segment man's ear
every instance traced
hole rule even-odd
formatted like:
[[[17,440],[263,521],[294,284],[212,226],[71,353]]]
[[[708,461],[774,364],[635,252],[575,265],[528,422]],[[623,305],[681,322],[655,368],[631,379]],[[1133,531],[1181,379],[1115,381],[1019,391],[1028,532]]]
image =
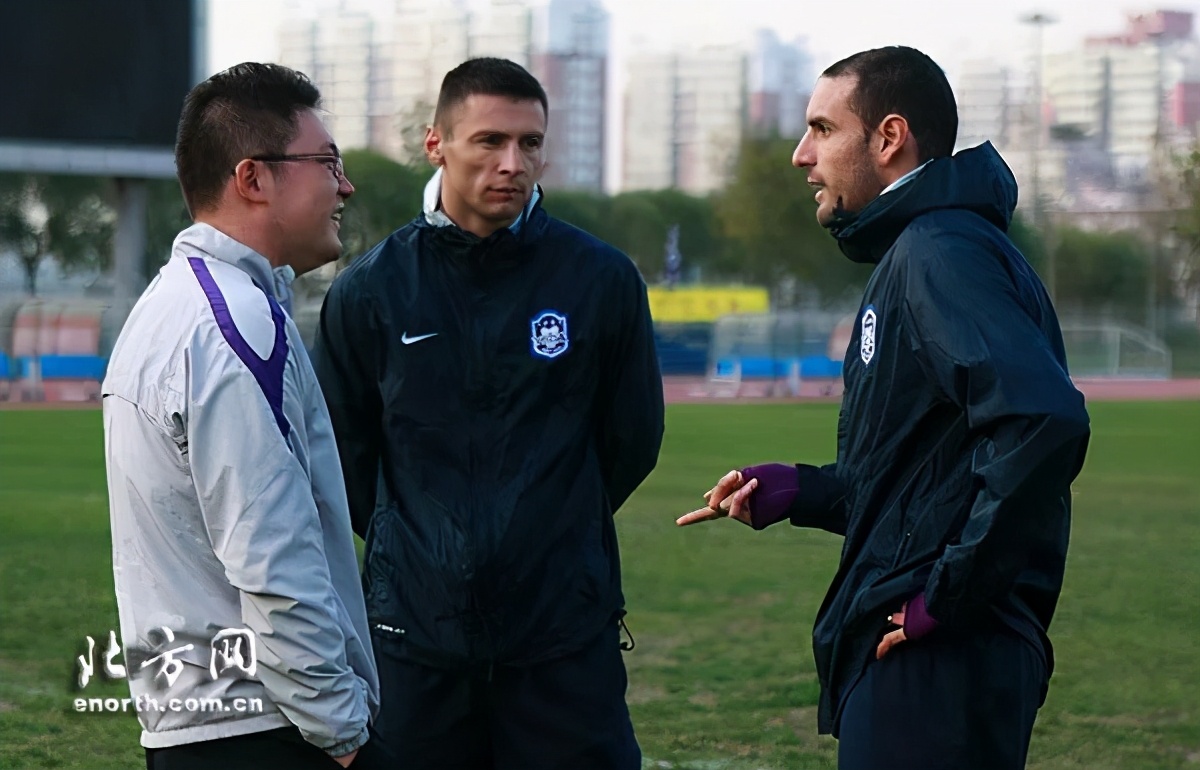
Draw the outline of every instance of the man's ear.
[[[880,124],[875,136],[879,147],[879,160],[881,165],[889,165],[895,161],[905,152],[906,146],[911,142],[915,144],[915,139],[911,133],[906,119],[898,114],[888,114]]]
[[[266,202],[270,197],[273,191],[275,180],[272,174],[264,173],[267,164],[249,159],[244,159],[235,166],[233,177],[233,188],[242,199],[253,202]]]
[[[444,160],[442,146],[443,139],[441,129],[433,125],[427,126],[424,142],[424,148],[427,159],[430,164],[436,167],[440,167],[444,164]]]

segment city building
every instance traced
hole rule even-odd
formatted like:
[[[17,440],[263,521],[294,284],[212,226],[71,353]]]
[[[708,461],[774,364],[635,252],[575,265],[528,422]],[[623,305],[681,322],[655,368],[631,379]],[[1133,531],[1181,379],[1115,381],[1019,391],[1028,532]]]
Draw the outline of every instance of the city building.
[[[326,18],[286,18],[280,26],[280,63],[306,73],[321,91],[323,104],[330,116],[330,129],[342,148],[363,148],[371,145],[373,120],[386,110],[386,83],[376,77],[380,52],[375,39],[376,24],[366,13],[340,13]]]
[[[676,188],[695,194],[704,194],[720,189],[729,180],[746,127],[746,90],[747,56],[740,48],[725,46],[703,48],[691,53],[643,54],[630,57],[628,65],[629,84],[626,90],[622,190]]]
[[[747,127],[750,133],[757,136],[780,136],[799,140],[806,131],[805,112],[815,77],[812,61],[803,42],[782,43],[774,31],[764,29],[755,33],[747,64]]]
[[[1013,79],[1009,70],[991,60],[971,60],[964,62],[955,92],[959,115],[958,148],[973,147],[989,140],[999,148],[1009,147],[1010,140],[1016,140],[1016,122],[1020,115],[1020,106],[1016,104],[1013,92]]]
[[[606,139],[609,39],[609,16],[598,0],[552,0],[535,14],[531,69],[546,89],[550,104],[547,146],[548,164],[543,182],[547,189],[573,189],[599,192],[603,191],[606,156]]]

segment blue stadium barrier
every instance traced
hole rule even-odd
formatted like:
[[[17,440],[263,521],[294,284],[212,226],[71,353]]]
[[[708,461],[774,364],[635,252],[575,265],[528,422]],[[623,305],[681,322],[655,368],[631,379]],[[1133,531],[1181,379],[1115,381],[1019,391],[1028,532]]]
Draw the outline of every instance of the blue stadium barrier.
[[[91,355],[44,355],[39,357],[41,380],[64,379],[103,380],[107,365],[107,358]],[[33,357],[26,356],[18,359],[20,377],[24,378],[31,377],[32,371]]]
[[[4,353],[0,351],[0,380],[7,380],[12,378],[15,372],[15,368],[10,364],[9,357]]]
[[[41,359],[42,379],[84,379],[100,381],[104,378],[107,366],[107,359],[99,356],[89,355],[43,355]]]
[[[764,378],[787,377],[789,365],[789,359],[775,359],[764,356],[744,356],[721,359],[716,362],[716,376],[731,376],[734,372],[736,364],[740,364],[742,378]]]
[[[805,378],[837,378],[842,376],[842,361],[831,359],[825,356],[809,356],[800,360],[800,377]]]
[[[816,356],[777,358],[762,356],[728,357],[717,361],[715,375],[725,377],[733,375],[736,365],[740,363],[742,377],[747,379],[760,378],[785,378],[791,375],[798,365],[801,378],[819,379],[824,378],[839,378],[842,373],[842,362],[823,356]]]

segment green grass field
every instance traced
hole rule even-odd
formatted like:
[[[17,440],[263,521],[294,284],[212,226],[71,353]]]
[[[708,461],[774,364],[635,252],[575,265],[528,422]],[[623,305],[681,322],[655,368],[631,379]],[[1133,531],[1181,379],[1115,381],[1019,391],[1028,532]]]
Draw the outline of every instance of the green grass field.
[[[765,460],[825,461],[832,457],[837,408],[825,404],[670,407],[667,438],[659,468],[619,516],[630,626],[638,646],[628,657],[631,708],[648,765],[681,769],[834,768],[836,742],[815,735],[817,688],[809,644],[811,621],[835,568],[840,539],[783,525],[759,534],[726,520],[679,531],[672,518],[700,504],[700,494],[728,468]],[[1059,665],[1035,732],[1029,767],[1141,770],[1200,766],[1200,403],[1093,404],[1094,437],[1085,473],[1076,484],[1075,519],[1066,586],[1052,632]],[[116,626],[99,412],[0,412],[0,768],[131,768],[143,765],[133,716],[74,713],[74,661],[88,635],[101,641]],[[124,683],[91,682],[84,694],[90,697],[125,697]]]

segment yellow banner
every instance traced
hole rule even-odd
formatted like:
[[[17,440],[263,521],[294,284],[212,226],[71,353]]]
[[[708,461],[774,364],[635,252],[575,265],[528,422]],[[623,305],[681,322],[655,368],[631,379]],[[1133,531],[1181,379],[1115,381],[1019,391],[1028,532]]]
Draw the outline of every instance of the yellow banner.
[[[653,286],[648,288],[649,301],[652,317],[655,322],[671,322],[680,323],[711,322],[724,315],[732,313],[761,313],[769,311],[769,293],[764,287],[707,287],[703,286],[672,288]]]

